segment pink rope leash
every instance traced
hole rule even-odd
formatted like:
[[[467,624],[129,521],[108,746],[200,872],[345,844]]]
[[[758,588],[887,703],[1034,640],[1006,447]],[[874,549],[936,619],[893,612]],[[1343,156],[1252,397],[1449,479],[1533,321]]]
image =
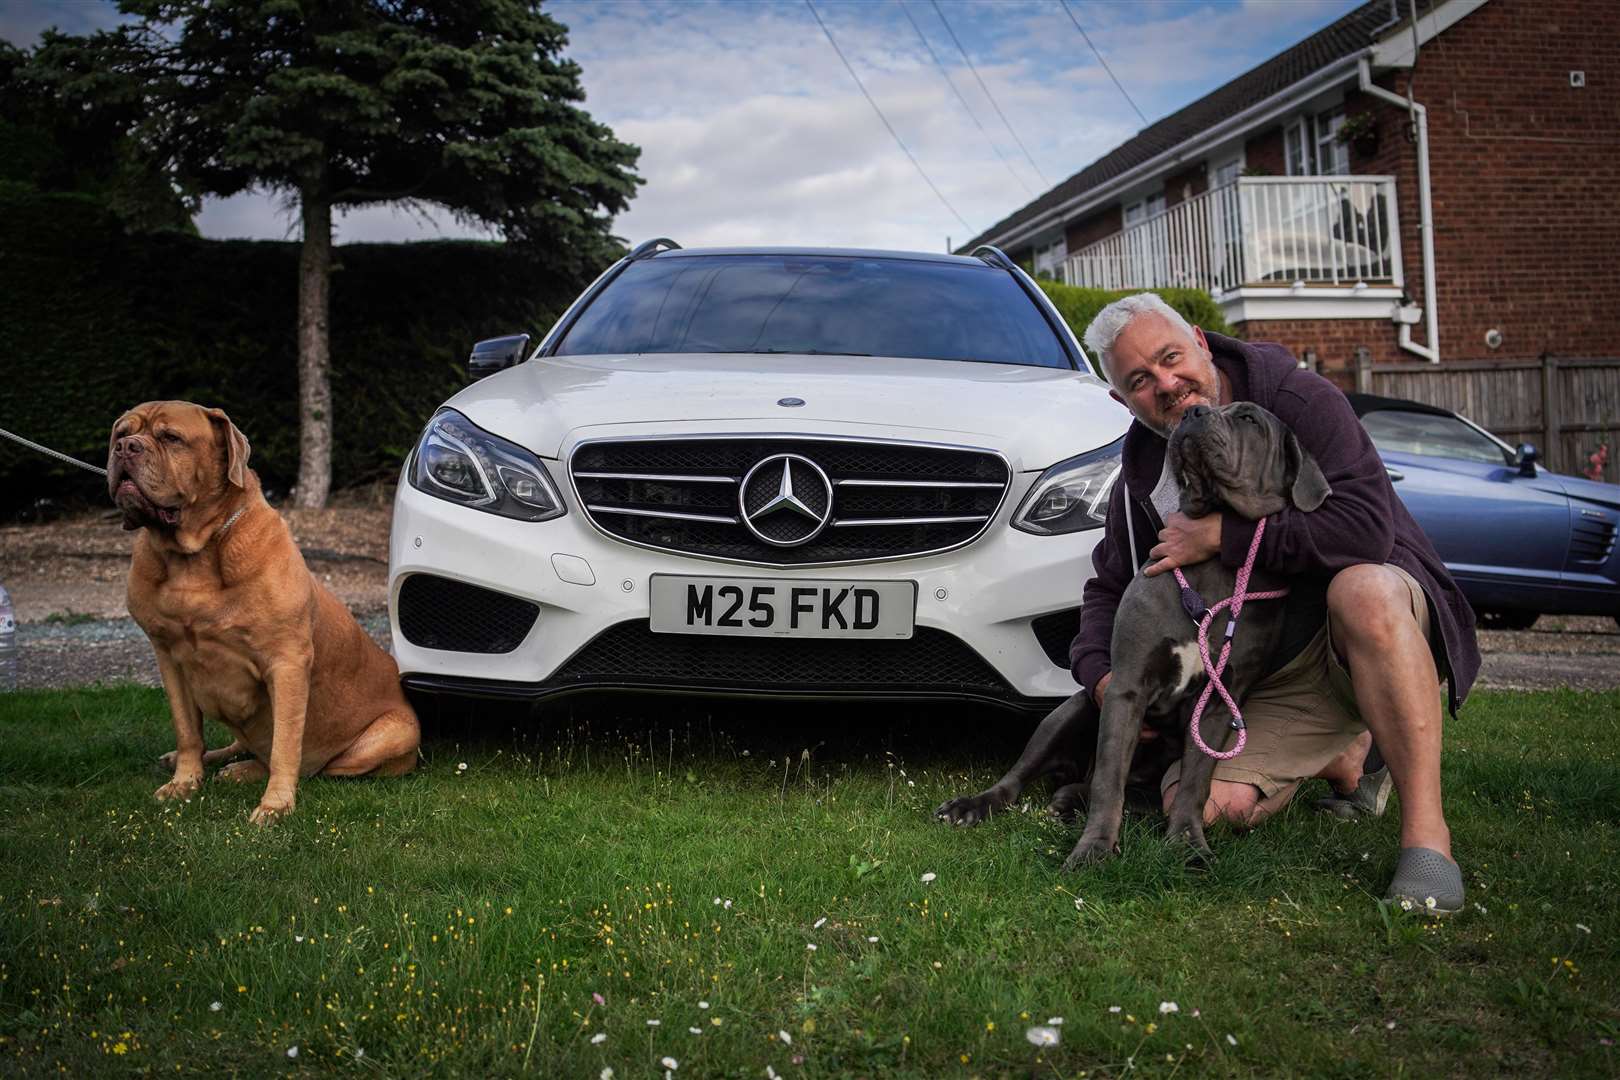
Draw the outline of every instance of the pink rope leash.
[[[1262,517],[1258,522],[1245,562],[1238,572],[1232,596],[1210,607],[1200,621],[1198,629],[1198,646],[1201,659],[1209,678],[1202,692],[1189,725],[1192,737],[1201,751],[1215,760],[1229,760],[1241,754],[1246,744],[1246,730],[1239,707],[1221,680],[1231,651],[1233,637],[1243,605],[1248,600],[1276,599],[1287,595],[1288,589],[1249,593],[1247,588],[1257,557],[1266,524]],[[1238,742],[1232,750],[1223,752],[1212,750],[1202,738],[1200,721],[1213,692],[1218,692],[1232,715],[1231,726],[1238,731]],[[1223,646],[1218,661],[1212,665],[1208,639],[1208,631],[1216,615],[1228,607],[1232,611],[1225,629]],[[1178,566],[1174,571],[1175,578],[1185,594],[1194,591]]]

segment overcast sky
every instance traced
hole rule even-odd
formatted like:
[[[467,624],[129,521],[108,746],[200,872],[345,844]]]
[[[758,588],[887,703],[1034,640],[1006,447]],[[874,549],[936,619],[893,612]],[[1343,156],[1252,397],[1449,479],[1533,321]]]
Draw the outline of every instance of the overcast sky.
[[[927,178],[911,163],[859,89],[803,0],[558,0],[545,8],[571,29],[568,55],[581,64],[589,112],[643,152],[637,169],[646,182],[613,231],[632,242],[667,235],[685,245],[795,244],[943,250],[948,236],[958,245],[1115,147],[1144,126],[1057,0],[930,0],[813,0],[826,28]],[[1118,3],[1068,0],[1068,7],[1149,122],[1173,111],[1358,7],[1355,0],[1171,0]],[[111,4],[90,0],[49,3],[0,0],[0,37],[27,48],[46,25],[81,34],[118,18]],[[208,237],[294,238],[296,218],[271,195],[206,201],[198,225]],[[335,222],[339,242],[400,240],[474,235],[444,215],[415,216],[383,207],[341,215]]]

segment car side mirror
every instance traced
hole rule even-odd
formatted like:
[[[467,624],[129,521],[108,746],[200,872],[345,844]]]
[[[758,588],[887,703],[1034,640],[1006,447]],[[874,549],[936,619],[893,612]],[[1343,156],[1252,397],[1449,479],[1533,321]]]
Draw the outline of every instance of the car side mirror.
[[[518,334],[479,341],[474,345],[468,361],[469,382],[476,381],[496,372],[512,366],[523,360],[530,338],[529,334]]]
[[[1517,448],[1517,462],[1519,475],[1526,477],[1533,477],[1537,475],[1536,462],[1538,458],[1537,448],[1531,443],[1521,443]]]

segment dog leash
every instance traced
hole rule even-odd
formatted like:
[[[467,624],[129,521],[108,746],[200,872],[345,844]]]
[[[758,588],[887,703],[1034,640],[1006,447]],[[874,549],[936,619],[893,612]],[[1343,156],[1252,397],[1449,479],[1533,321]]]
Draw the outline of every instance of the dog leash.
[[[1288,589],[1249,593],[1247,588],[1265,529],[1265,518],[1260,518],[1245,561],[1238,572],[1232,596],[1209,607],[1187,580],[1179,566],[1173,572],[1180,587],[1183,607],[1199,624],[1197,637],[1200,656],[1209,678],[1196,705],[1189,725],[1193,740],[1204,754],[1217,760],[1228,760],[1241,754],[1246,744],[1246,730],[1239,707],[1221,680],[1231,651],[1234,634],[1243,605],[1248,600],[1274,599],[1286,596]],[[1200,721],[1213,692],[1218,692],[1232,714],[1231,727],[1238,732],[1238,742],[1231,751],[1213,751],[1202,738]],[[1215,616],[1227,607],[1232,611],[1224,632],[1224,641],[1218,661],[1212,665],[1207,634]]]
[[[87,463],[0,428],[0,436],[61,461],[103,476],[107,475],[107,470]]]

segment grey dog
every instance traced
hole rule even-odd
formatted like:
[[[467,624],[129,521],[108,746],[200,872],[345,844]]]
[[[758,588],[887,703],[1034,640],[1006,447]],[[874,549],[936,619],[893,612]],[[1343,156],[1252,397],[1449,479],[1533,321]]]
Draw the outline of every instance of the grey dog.
[[[1196,597],[1185,599],[1174,575],[1136,576],[1120,598],[1111,641],[1112,678],[1100,711],[1084,688],[1043,719],[1012,769],[987,791],[950,800],[938,808],[935,816],[958,825],[972,825],[1015,802],[1028,782],[1051,773],[1060,784],[1049,809],[1063,816],[1085,803],[1087,825],[1064,865],[1066,871],[1117,853],[1127,785],[1134,766],[1150,775],[1167,764],[1162,755],[1180,746],[1182,780],[1169,814],[1168,836],[1208,855],[1202,816],[1215,763],[1184,734],[1207,675],[1196,646],[1197,626],[1187,605],[1199,597],[1209,606],[1232,595],[1237,574],[1216,558],[1182,569]],[[1225,507],[1253,521],[1290,506],[1313,511],[1332,493],[1322,471],[1282,422],[1257,404],[1242,402],[1222,407],[1189,407],[1168,441],[1168,465],[1181,487],[1181,511],[1195,518]],[[1246,606],[1223,680],[1235,700],[1241,701],[1265,667],[1281,636],[1284,606],[1281,601],[1252,601]],[[1231,734],[1230,716],[1213,695],[1200,724],[1206,743],[1218,749]],[[1144,721],[1162,733],[1156,761],[1135,759]],[[1266,591],[1285,586],[1285,580],[1256,568],[1249,591]],[[1217,655],[1227,618],[1223,613],[1210,626],[1211,654]],[[1089,800],[1083,797],[1089,772]]]

